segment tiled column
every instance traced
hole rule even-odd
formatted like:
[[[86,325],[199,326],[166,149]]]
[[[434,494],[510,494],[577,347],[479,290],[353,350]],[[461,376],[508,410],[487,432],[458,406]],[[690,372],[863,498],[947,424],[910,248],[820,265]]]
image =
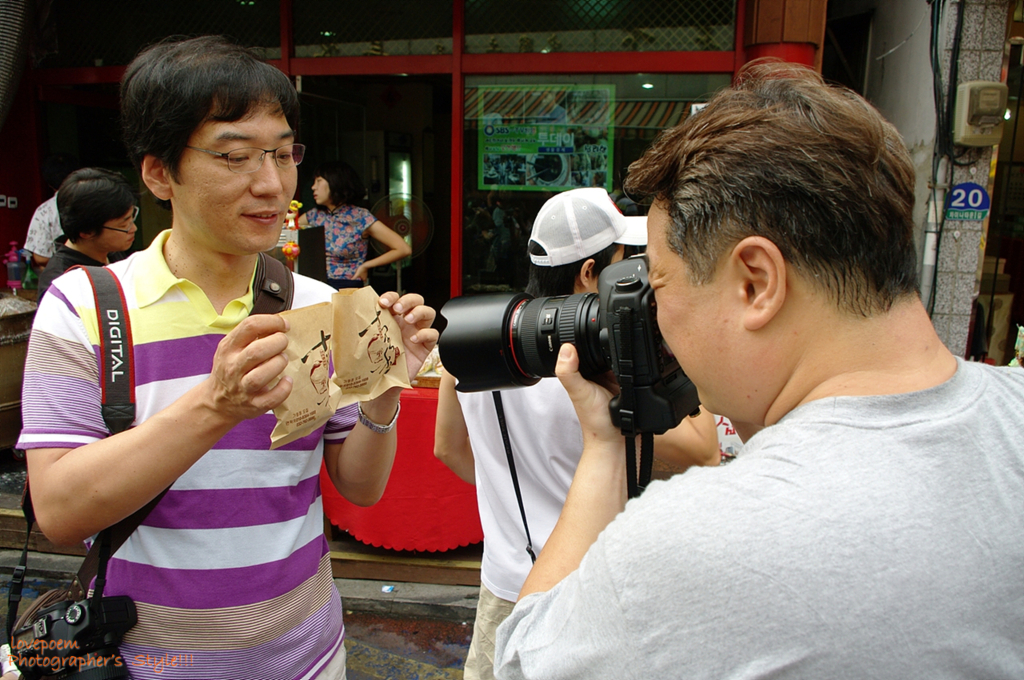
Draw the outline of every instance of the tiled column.
[[[940,338],[956,356],[966,355],[972,305],[977,294],[979,265],[983,258],[983,221],[946,221],[943,228],[936,266],[935,298],[932,316],[933,323]],[[1003,0],[965,0],[961,35],[958,83],[979,80],[1000,81],[1009,5]],[[972,161],[968,166],[954,166],[950,187],[966,182],[988,186],[992,148],[977,148],[967,152],[959,162]],[[950,2],[946,22],[946,48],[944,52],[944,82],[948,82],[948,68],[955,29],[957,5]],[[960,153],[965,147],[955,147]]]

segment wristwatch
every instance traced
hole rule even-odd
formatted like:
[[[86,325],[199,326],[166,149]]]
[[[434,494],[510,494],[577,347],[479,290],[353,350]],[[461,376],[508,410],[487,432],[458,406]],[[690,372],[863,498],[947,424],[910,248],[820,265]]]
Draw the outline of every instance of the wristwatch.
[[[373,432],[379,434],[385,434],[389,433],[395,428],[400,410],[401,404],[399,401],[394,415],[390,423],[383,425],[377,423],[369,419],[365,414],[362,408],[362,402],[358,402],[358,421],[367,428]]]

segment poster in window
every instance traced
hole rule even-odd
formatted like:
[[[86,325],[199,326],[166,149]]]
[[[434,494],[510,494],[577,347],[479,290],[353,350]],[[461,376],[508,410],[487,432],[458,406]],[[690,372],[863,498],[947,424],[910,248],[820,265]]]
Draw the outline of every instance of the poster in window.
[[[483,190],[548,191],[597,186],[612,190],[611,174],[614,131],[615,86],[610,84],[592,85],[554,85],[506,86],[479,86],[474,110],[466,113],[476,116],[479,139],[478,188]]]

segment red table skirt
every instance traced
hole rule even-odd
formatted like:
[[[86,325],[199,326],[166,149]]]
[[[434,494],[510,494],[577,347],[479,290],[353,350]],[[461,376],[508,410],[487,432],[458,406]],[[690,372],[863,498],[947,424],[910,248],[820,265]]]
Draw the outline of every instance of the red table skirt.
[[[462,481],[433,455],[437,389],[413,388],[403,392],[401,399],[402,405],[397,428],[397,455],[392,472],[381,500],[369,508],[358,507],[341,497],[328,478],[325,467],[321,469],[321,487],[325,514],[333,524],[346,531],[363,543],[396,550],[443,551],[480,542],[483,538],[477,507],[475,487]]]

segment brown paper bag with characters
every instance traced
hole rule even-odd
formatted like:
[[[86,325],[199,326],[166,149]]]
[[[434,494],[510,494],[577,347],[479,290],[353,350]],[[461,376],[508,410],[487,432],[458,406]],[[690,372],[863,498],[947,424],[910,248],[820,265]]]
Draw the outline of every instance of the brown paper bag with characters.
[[[278,421],[271,435],[271,449],[275,449],[311,433],[329,420],[337,410],[342,396],[341,389],[331,381],[331,373],[333,312],[331,303],[325,302],[312,306],[281,312],[281,316],[287,319],[290,327],[287,333],[288,345],[284,353],[289,362],[283,374],[293,379],[292,391],[286,400],[273,410]]]
[[[410,388],[405,350],[400,328],[389,310],[381,308],[378,302],[379,296],[370,286],[357,289],[343,289],[332,296],[334,319],[332,342],[335,364],[334,382],[342,391],[341,406],[374,399],[392,387]]]

